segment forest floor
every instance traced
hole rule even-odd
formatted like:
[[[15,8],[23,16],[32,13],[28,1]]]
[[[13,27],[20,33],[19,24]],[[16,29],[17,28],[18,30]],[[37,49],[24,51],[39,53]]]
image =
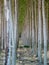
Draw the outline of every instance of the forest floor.
[[[16,65],[44,65],[44,50],[42,50],[42,62],[40,63],[38,59],[38,57],[36,57],[36,53],[33,55],[32,55],[30,46],[29,48],[27,48],[23,47],[23,46],[24,45],[20,42],[19,46],[22,46],[22,47],[18,48],[17,53],[17,58],[18,56],[17,60]],[[47,59],[48,57],[47,62],[48,64],[46,65],[49,65],[49,49],[47,52]]]
[[[42,50],[42,62],[40,64],[38,59],[38,56],[36,57],[36,53],[34,55],[31,53],[31,48],[29,47],[29,48],[24,47],[23,44],[20,43],[18,49],[17,49],[17,60],[16,60],[16,65],[44,65],[44,50]],[[0,65],[3,65],[2,63],[3,63],[4,57],[5,57],[5,52],[3,51],[2,54],[0,53]],[[47,62],[48,64],[47,65],[49,65],[49,50],[47,51]],[[20,46],[21,46],[21,47]],[[2,58],[3,58],[3,59]],[[1,60],[2,59],[2,60]]]
[[[36,57],[32,55],[29,55],[30,48],[18,48],[18,50],[17,50],[17,56],[18,56],[17,60],[16,60],[16,65],[44,65],[44,63],[43,63],[43,57],[44,57],[44,54],[42,54],[42,63],[39,63],[39,61],[38,61],[38,57]],[[3,60],[1,60],[3,57],[6,57],[4,56],[4,51],[2,52],[2,54],[0,54],[0,65],[3,65]],[[48,62],[49,63],[49,51],[47,52]],[[49,65],[49,64],[48,65]]]
[[[22,49],[18,49],[18,56],[17,54],[18,58],[17,63],[16,65],[44,65],[43,61],[44,57],[44,54],[42,54],[42,63],[39,63],[38,59],[39,58],[32,55],[29,55],[28,49],[24,48]],[[47,53],[48,60],[47,64],[48,62],[48,65],[49,65],[49,50]]]

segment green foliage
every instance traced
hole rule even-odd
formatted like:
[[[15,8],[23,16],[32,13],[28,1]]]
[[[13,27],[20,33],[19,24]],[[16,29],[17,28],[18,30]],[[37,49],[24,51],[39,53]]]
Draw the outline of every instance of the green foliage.
[[[19,15],[18,13],[19,19],[18,18],[19,23],[19,27],[20,33],[22,31],[24,19],[25,15],[26,5],[26,0],[19,0],[18,3],[18,9]]]
[[[48,3],[49,1],[49,0],[46,0],[44,1]]]
[[[24,46],[24,48],[29,48],[31,46]]]

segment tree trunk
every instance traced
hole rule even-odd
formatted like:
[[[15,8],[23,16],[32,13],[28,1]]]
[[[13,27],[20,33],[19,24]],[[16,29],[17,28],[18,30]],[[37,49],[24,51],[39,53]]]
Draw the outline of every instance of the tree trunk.
[[[49,12],[48,7],[48,2],[47,4],[46,8],[47,6],[47,12],[46,10],[47,16],[47,43],[49,41],[48,34],[48,21],[49,23],[48,18],[48,10]]]
[[[3,9],[1,7],[1,22],[2,20],[1,25],[2,25],[1,28],[1,32],[2,38],[1,36],[2,39],[2,43],[1,41],[2,45],[1,43],[2,46],[1,46],[3,50],[4,44],[4,26],[3,15]]]
[[[3,14],[4,18],[4,49],[6,49],[7,39],[7,23],[5,19],[5,16]]]
[[[38,37],[37,32],[37,1],[35,0],[34,3],[34,7],[35,5],[34,10],[34,15],[35,19],[34,17],[35,21],[35,54],[37,55],[38,52],[37,47],[37,41],[38,43],[37,39],[38,41],[37,37],[38,39],[37,35]]]
[[[43,30],[44,42],[44,65],[47,65],[47,24],[45,14],[45,9],[44,4],[44,0],[42,0],[42,9],[43,21]]]
[[[17,28],[17,24],[18,26],[17,21],[17,0],[15,0],[15,16],[14,27],[14,39],[13,37],[14,41],[14,45],[12,41],[13,48],[12,53],[12,65],[16,65],[16,54],[17,42],[18,38],[17,34],[18,36],[17,31],[18,31]]]
[[[1,1],[0,3],[0,50],[1,48]]]
[[[34,7],[33,9],[34,4],[32,0],[31,0],[32,6],[32,52],[34,56],[35,48],[35,25],[34,14]]]
[[[8,58],[6,59],[7,61],[7,65],[11,65],[11,45],[12,33],[13,32],[12,28],[13,30],[12,26],[12,22],[11,11],[10,0],[4,0],[4,5],[5,13],[5,17],[7,24],[7,47],[5,48],[8,48],[8,53],[7,51],[8,55]],[[14,43],[13,42],[13,44],[14,44]],[[7,56],[6,55],[6,57],[7,57]]]
[[[41,13],[41,0],[38,0],[38,58],[39,62],[42,62],[42,49],[41,51],[42,45],[42,26]]]

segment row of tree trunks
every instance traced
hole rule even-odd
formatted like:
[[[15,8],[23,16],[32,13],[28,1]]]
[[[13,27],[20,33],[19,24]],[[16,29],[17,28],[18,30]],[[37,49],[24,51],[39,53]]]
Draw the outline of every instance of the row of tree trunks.
[[[37,44],[37,40],[38,40],[38,60],[39,60],[39,62],[42,62],[42,50],[41,49],[42,49],[42,37],[44,38],[44,65],[47,65],[47,23],[46,23],[45,10],[44,9],[45,7],[44,7],[44,0],[38,0],[38,24],[37,24],[37,21],[36,21],[37,19],[36,19],[37,17],[36,17],[36,1],[33,2],[32,0],[31,0],[31,4],[29,6],[28,10],[27,10],[27,16],[26,17],[29,15],[29,17],[26,19],[29,22],[29,29],[27,28],[29,30],[29,34],[28,31],[26,31],[28,35],[30,35],[32,37],[32,51],[33,51],[33,55],[35,54],[35,45],[36,45],[36,47],[37,47],[36,43]],[[10,3],[10,0],[4,0],[4,6],[5,6],[5,17],[7,22],[7,46],[9,46],[9,56],[8,56],[8,61],[7,61],[8,62],[7,65],[11,65],[10,59],[11,60],[11,46],[12,46],[12,65],[16,65],[16,45],[17,45],[16,39],[17,39],[17,32],[18,30],[17,30],[17,1],[15,0],[15,17],[14,18],[15,18],[15,21],[14,21],[14,26],[13,26],[12,17],[11,17],[12,15],[11,15],[11,3]],[[38,34],[37,34],[37,27],[36,26],[38,26]],[[42,29],[42,25],[43,25],[43,29]],[[35,5],[33,3],[35,3]],[[30,12],[28,13],[28,11]],[[11,42],[13,43],[11,44]],[[36,34],[35,31],[36,31]],[[38,36],[38,39],[37,39]],[[35,6],[35,8],[34,7]],[[42,23],[44,23],[42,24]],[[39,35],[37,36],[37,35]],[[44,35],[42,36],[42,35]],[[29,1],[30,2],[30,1]],[[35,11],[35,12],[34,11]],[[10,14],[10,15],[9,14]],[[25,34],[26,34],[26,33]],[[29,36],[28,36],[29,37]]]
[[[42,43],[43,43],[43,38],[44,38],[44,65],[47,65],[47,31],[48,29],[47,29],[47,26],[48,25],[46,21],[46,16],[45,16],[45,7],[44,7],[45,5],[44,5],[44,0],[38,0],[38,60],[39,60],[39,62],[42,62]],[[34,12],[36,9],[34,10],[33,8],[33,3],[32,3],[32,49],[34,54],[35,49],[34,47],[35,45],[34,44],[35,44],[35,29],[37,30],[34,26],[35,25],[35,22],[36,20],[33,20],[37,18],[34,18],[34,15],[36,15],[36,11],[35,14],[34,14]],[[43,26],[42,26],[43,23]],[[36,16],[35,16],[36,17]],[[43,29],[42,28],[43,28]]]
[[[24,47],[25,46],[30,46],[31,48],[31,18],[30,7],[30,3],[29,5],[30,1],[27,0],[26,2],[27,6],[26,4],[27,8],[25,12],[24,25],[22,35],[21,34],[22,38],[20,39],[22,39]]]
[[[49,24],[46,22],[46,18],[45,18],[45,10],[44,9],[46,8],[44,7],[44,2],[42,0],[38,0],[38,13],[37,14],[38,14],[38,24],[37,24],[37,19],[36,18],[37,18],[36,16],[36,9],[34,10],[34,8],[33,8],[33,1],[31,2],[32,4],[31,5],[32,8],[30,9],[30,6],[29,6],[29,9],[30,9],[29,11],[31,13],[31,11],[30,10],[32,9],[32,20],[29,19],[30,20],[30,24],[29,24],[30,31],[29,32],[30,32],[30,35],[32,35],[32,50],[33,50],[33,54],[35,52],[35,48],[34,47],[37,42],[38,39],[38,60],[39,60],[39,62],[42,62],[42,43],[44,43],[44,65],[46,65],[47,64],[47,31],[48,29],[47,29],[47,25]],[[38,26],[38,31],[37,31],[37,27],[36,26]],[[31,33],[31,28],[32,28],[32,33]],[[36,38],[36,42],[35,42],[35,38]],[[35,14],[34,14],[34,11],[35,11]],[[35,15],[35,18],[34,18],[34,15]],[[31,25],[31,23],[33,24]],[[39,33],[37,34],[37,32]],[[43,40],[45,41],[43,42]],[[37,44],[36,47],[37,47]],[[36,19],[34,20],[34,19]],[[31,22],[31,21],[33,21]],[[34,25],[36,25],[34,26]],[[30,27],[30,26],[32,26]],[[35,32],[36,31],[36,33]],[[36,4],[35,4],[36,5]],[[36,8],[36,7],[35,7]],[[35,35],[36,34],[36,35]],[[37,35],[37,36],[36,35]],[[34,54],[33,55],[34,55]]]
[[[1,46],[0,44],[1,48],[0,46],[1,49],[5,49],[6,47],[6,22],[4,16],[4,9],[3,4],[0,0],[0,42]]]
[[[0,40],[1,48],[0,46],[1,49],[5,49],[6,47],[6,32],[5,34],[6,30],[6,22],[4,16],[4,9],[3,4],[0,0]]]
[[[25,18],[24,23],[23,31],[21,36],[23,36],[21,38],[24,46],[30,46],[29,37],[29,25],[28,14],[28,9],[27,9]]]
[[[17,27],[17,1],[15,0],[15,13],[14,18],[15,18],[13,22],[12,17],[11,4],[11,0],[4,0],[4,9],[5,17],[7,24],[7,41],[8,53],[8,58],[6,59],[7,61],[7,65],[12,65],[10,64],[15,65],[16,65],[16,51],[17,45],[18,35],[17,30],[18,32]],[[14,27],[13,25],[14,23]],[[12,59],[11,60],[11,58],[12,58]]]

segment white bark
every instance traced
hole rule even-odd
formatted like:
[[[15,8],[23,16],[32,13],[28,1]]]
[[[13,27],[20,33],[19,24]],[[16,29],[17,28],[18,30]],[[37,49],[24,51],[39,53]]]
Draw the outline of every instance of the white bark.
[[[13,48],[12,55],[12,65],[16,65],[16,51],[18,38],[18,34],[17,31],[18,33],[17,27],[18,23],[17,25],[17,0],[15,0],[15,15],[14,26],[14,37],[13,35],[14,39],[14,45],[12,41]]]
[[[42,26],[41,13],[41,0],[38,0],[38,58],[39,62],[42,62],[42,49],[41,51],[42,43]]]
[[[11,65],[11,41],[12,31],[13,33],[12,28],[12,22],[11,11],[10,0],[4,0],[4,4],[5,12],[5,16],[7,23],[7,45],[9,49],[7,62],[7,65]],[[14,43],[13,42],[13,44],[14,44]]]
[[[33,8],[34,10],[33,5],[33,1],[31,1],[32,3],[32,51],[34,56],[34,54],[35,50],[34,52],[35,48],[35,31],[34,24],[35,26],[34,19],[34,12]]]
[[[44,4],[44,0],[42,0],[42,8],[43,20],[43,30],[44,42],[44,65],[47,65],[47,24],[45,15],[45,11],[44,7],[45,9]]]

